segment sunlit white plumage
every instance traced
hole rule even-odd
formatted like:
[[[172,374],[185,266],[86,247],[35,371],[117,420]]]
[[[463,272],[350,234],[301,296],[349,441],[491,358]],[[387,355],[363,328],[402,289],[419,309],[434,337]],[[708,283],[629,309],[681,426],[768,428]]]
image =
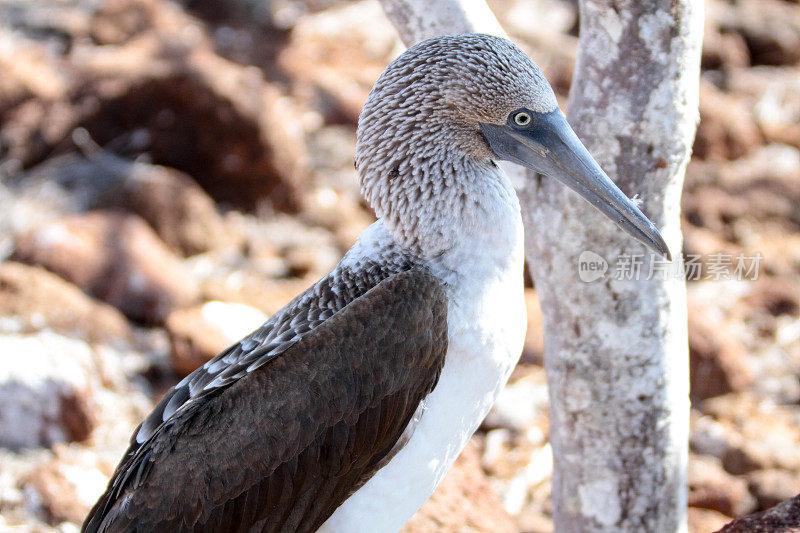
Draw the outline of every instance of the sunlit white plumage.
[[[500,169],[489,166],[477,181],[484,181],[488,190],[475,197],[481,199],[469,207],[470,214],[458,209],[445,212],[456,213],[448,223],[462,228],[455,245],[430,263],[431,272],[445,283],[448,296],[448,349],[439,383],[425,401],[425,409],[408,442],[395,456],[333,514],[321,531],[356,532],[369,523],[371,531],[397,531],[415,513],[433,492],[489,410],[520,356],[526,325],[522,278],[523,260],[523,233],[518,202],[507,178]],[[377,222],[364,233],[344,261],[355,255],[380,253],[381,245],[392,238],[382,222]]]

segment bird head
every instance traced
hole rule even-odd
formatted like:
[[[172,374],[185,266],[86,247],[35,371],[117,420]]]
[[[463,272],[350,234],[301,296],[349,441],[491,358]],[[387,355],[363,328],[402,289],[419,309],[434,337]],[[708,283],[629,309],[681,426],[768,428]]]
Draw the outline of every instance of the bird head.
[[[578,193],[632,236],[663,256],[670,258],[668,247],[657,229],[630,199],[626,197],[600,167],[573,131],[560,109],[552,89],[542,72],[525,53],[507,39],[481,34],[464,34],[431,38],[410,48],[390,64],[373,87],[359,119],[356,160],[363,182],[378,174],[395,173],[403,175],[406,161],[436,161],[443,156],[479,161],[500,160],[509,161],[561,182]]]

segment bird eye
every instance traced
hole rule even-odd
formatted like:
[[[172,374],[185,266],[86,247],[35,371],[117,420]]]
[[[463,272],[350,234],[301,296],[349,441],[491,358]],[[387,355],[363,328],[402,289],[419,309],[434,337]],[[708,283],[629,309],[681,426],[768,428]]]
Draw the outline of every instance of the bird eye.
[[[527,126],[531,121],[531,116],[527,112],[521,111],[514,115],[513,119],[516,125],[521,126]]]

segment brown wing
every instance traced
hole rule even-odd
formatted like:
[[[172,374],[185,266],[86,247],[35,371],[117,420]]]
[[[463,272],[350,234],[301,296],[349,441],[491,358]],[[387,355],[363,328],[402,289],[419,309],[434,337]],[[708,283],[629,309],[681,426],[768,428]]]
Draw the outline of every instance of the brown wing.
[[[409,270],[386,279],[342,309],[281,354],[229,386],[213,390],[175,414],[120,465],[106,493],[91,512],[83,529],[90,531],[278,531],[292,532],[315,531],[349,495],[370,478],[401,436],[422,399],[434,388],[443,364],[447,343],[447,304],[443,288],[436,278],[418,270]]]

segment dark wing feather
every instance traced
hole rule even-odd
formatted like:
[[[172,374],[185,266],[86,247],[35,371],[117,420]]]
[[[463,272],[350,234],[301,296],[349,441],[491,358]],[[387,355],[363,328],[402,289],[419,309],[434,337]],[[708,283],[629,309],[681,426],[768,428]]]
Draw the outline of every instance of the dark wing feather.
[[[187,402],[121,463],[107,491],[87,518],[86,531],[245,531],[288,532],[316,530],[347,497],[371,477],[398,440],[422,400],[436,385],[447,346],[447,307],[444,291],[437,279],[416,269],[390,276],[311,331],[277,357],[228,386],[209,389],[200,400]]]
[[[410,260],[397,252],[391,262],[377,263],[365,262],[352,269],[339,268],[297,297],[272,317],[264,325],[193,372],[166,394],[134,433],[127,455],[132,455],[141,443],[147,440],[178,411],[217,389],[226,387],[283,353],[304,336],[383,280],[391,275],[410,269]]]

